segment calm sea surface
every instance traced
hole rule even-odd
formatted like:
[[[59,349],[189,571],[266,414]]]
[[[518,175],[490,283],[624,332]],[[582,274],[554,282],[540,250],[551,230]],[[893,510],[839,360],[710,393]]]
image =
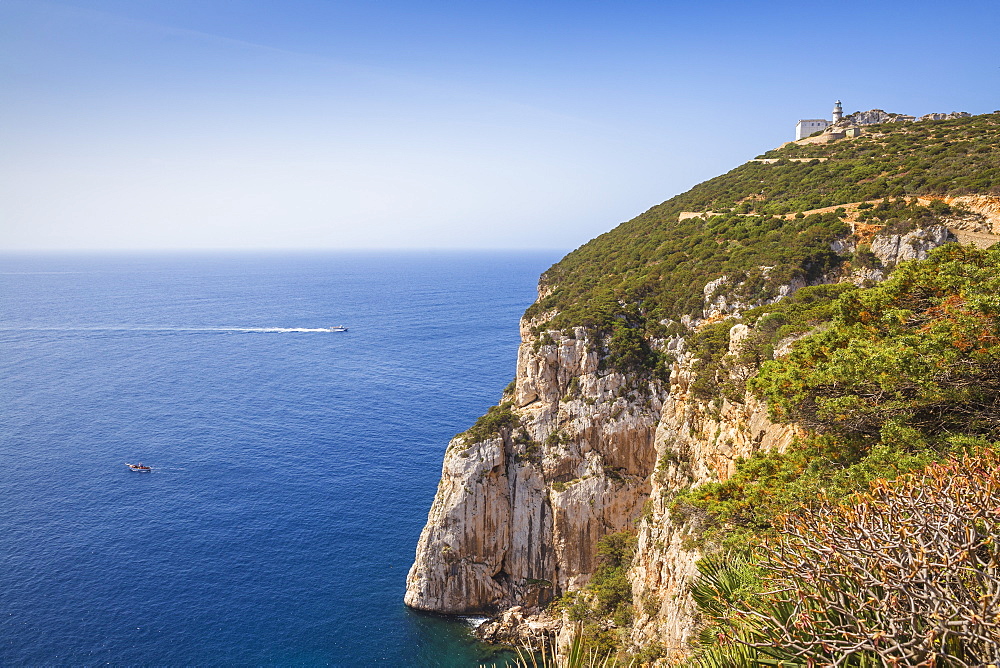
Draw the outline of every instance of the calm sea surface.
[[[463,622],[413,613],[402,605],[405,576],[438,479],[445,443],[494,403],[514,373],[519,316],[533,298],[538,275],[559,257],[554,253],[440,254],[259,255],[255,256],[0,256],[0,664],[317,665],[471,666],[500,659],[472,641]],[[153,467],[152,474],[132,473],[123,464],[140,461]],[[308,331],[344,324],[349,332]]]

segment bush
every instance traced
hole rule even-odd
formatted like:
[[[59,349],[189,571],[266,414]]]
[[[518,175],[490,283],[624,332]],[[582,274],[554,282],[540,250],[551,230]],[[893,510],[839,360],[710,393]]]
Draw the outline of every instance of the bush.
[[[630,327],[622,323],[616,322],[612,329],[612,333],[607,342],[608,353],[604,360],[608,366],[625,371],[648,371],[656,365],[657,359],[641,331]]]
[[[630,530],[607,535],[598,541],[597,548],[598,564],[590,582],[584,590],[566,593],[552,604],[554,610],[566,612],[570,621],[580,622],[582,644],[590,652],[602,657],[614,655],[621,649],[620,629],[629,627],[632,623],[633,610],[631,585],[626,576],[636,550],[636,534]]]
[[[700,658],[699,665],[760,666],[764,657],[813,665],[966,667],[1000,664],[1000,477],[1000,457],[991,449],[978,454],[937,464],[893,482],[878,479],[869,490],[845,503],[821,502],[809,510],[789,516],[781,522],[782,539],[763,548],[759,564],[739,555],[729,565],[718,557],[701,568],[702,577],[692,591],[713,635],[702,640],[715,646]]]
[[[628,627],[632,621],[632,606],[631,585],[627,578],[627,572],[636,551],[636,536],[634,532],[626,531],[607,535],[598,542],[598,550],[599,564],[588,587],[596,594],[599,614],[613,618],[618,627]]]
[[[512,402],[503,402],[498,405],[490,407],[484,415],[478,418],[474,424],[463,434],[466,444],[481,442],[493,437],[500,436],[504,430],[509,431],[520,425],[519,419],[512,409]]]
[[[836,302],[833,327],[801,340],[788,358],[766,363],[750,386],[769,401],[775,419],[796,422],[817,431],[878,441],[884,431],[912,430],[916,443],[931,444],[954,433],[990,435],[1000,426],[1000,300],[1000,253],[959,246],[948,246],[935,250],[927,261],[903,263],[884,284],[872,289],[847,293]]]

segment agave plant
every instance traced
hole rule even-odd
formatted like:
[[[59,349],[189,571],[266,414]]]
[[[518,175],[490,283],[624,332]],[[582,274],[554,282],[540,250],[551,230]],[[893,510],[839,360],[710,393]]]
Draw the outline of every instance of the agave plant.
[[[978,454],[934,464],[893,481],[876,480],[867,491],[840,503],[822,499],[813,507],[779,520],[780,538],[759,549],[759,567],[752,564],[753,555],[717,555],[700,564],[701,577],[691,593],[708,622],[701,639],[704,649],[691,663],[699,668],[782,666],[873,668],[884,666],[921,666],[929,668],[976,668],[1000,665],[1000,490],[1000,454],[987,449]],[[752,566],[765,575],[755,596],[741,590],[743,574]]]
[[[601,654],[593,647],[587,648],[583,639],[582,626],[577,623],[567,653],[563,655],[558,654],[554,647],[554,643],[546,644],[540,653],[536,653],[527,648],[517,649],[518,658],[515,665],[519,668],[631,668],[636,665],[634,659],[624,662],[619,661],[618,657],[612,654]]]

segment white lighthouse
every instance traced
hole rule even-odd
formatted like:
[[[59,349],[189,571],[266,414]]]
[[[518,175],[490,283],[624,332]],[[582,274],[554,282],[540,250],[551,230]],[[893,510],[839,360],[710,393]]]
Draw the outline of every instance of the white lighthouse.
[[[799,121],[796,126],[796,132],[795,139],[799,140],[809,136],[814,133],[824,130],[831,125],[841,120],[843,116],[841,101],[837,100],[833,108],[832,115],[832,122],[825,119],[804,119]]]

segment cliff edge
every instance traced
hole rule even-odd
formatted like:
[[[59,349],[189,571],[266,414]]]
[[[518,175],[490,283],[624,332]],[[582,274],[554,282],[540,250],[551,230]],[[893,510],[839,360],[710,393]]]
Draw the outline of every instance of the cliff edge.
[[[689,591],[701,557],[719,548],[720,524],[694,505],[676,503],[685,493],[730,479],[755,452],[785,453],[808,437],[810,427],[777,415],[750,382],[764,363],[785,358],[802,338],[827,326],[830,304],[847,291],[879,284],[901,263],[924,260],[935,247],[959,242],[988,247],[1000,239],[1000,113],[974,117],[872,126],[866,137],[820,145],[788,145],[665,202],[569,254],[541,277],[538,299],[522,318],[516,377],[497,406],[448,444],[438,488],[407,579],[405,602],[409,607],[441,613],[499,615],[483,632],[489,639],[526,643],[561,629],[591,613],[597,620],[593,637],[633,650],[654,647],[644,658],[664,662],[687,655],[697,641],[698,613]],[[632,536],[616,597],[608,598],[607,538]]]

